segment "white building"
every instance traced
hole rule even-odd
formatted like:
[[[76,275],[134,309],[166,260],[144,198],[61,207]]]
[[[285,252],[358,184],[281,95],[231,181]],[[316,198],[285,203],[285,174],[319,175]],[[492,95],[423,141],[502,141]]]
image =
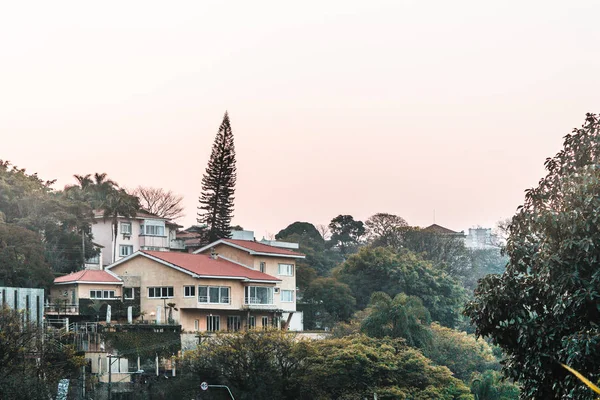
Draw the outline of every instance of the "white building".
[[[0,287],[0,305],[23,312],[23,320],[41,326],[43,322],[44,308],[44,289],[32,288],[6,287]]]
[[[497,236],[493,234],[491,228],[486,228],[478,227],[476,228],[469,228],[468,233],[465,238],[465,247],[473,249],[495,249],[499,248],[499,241]]]
[[[92,226],[92,232],[95,244],[101,249],[101,254],[98,258],[86,260],[86,268],[94,269],[111,264],[140,250],[161,251],[185,251],[184,241],[176,238],[176,232],[179,225],[167,219],[142,211],[138,212],[136,217],[131,218],[119,217],[118,221],[117,234],[115,243],[113,223],[111,219],[104,219],[102,211],[94,211],[95,222]],[[112,254],[116,248],[116,255]]]

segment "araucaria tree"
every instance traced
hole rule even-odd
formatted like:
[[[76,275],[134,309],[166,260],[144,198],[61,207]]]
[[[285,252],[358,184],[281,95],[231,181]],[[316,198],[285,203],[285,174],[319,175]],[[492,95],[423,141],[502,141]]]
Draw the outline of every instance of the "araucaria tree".
[[[588,114],[584,125],[565,137],[563,149],[554,157],[546,160],[547,175],[540,180],[538,187],[528,190],[523,205],[512,219],[506,249],[510,259],[505,272],[501,275],[489,275],[480,281],[474,301],[467,305],[466,311],[476,325],[478,335],[491,337],[492,341],[503,349],[506,355],[505,372],[520,383],[522,388],[521,397],[529,399],[594,399],[595,394],[562,368],[559,363],[570,365],[596,383],[600,377],[600,231],[600,121],[598,115]]]
[[[209,162],[202,180],[202,193],[199,199],[200,204],[197,222],[207,225],[205,241],[211,242],[231,235],[230,223],[233,216],[235,183],[236,183],[236,171],[235,148],[228,113],[226,112],[214,142]]]

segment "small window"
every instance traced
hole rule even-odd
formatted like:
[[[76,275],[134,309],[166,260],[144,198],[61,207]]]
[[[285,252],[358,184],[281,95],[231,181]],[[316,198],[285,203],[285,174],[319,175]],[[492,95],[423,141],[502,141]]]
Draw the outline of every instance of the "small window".
[[[115,291],[113,290],[91,290],[90,293],[90,298],[93,299],[114,299],[115,297]]]
[[[293,302],[294,300],[294,292],[291,290],[282,290],[281,293],[281,302]]]
[[[148,290],[148,297],[151,298],[171,298],[174,296],[174,292],[173,287],[149,287]]]
[[[207,331],[212,332],[216,332],[220,330],[220,317],[218,316],[209,315],[208,317],[207,315]]]
[[[199,331],[199,320],[195,319],[197,320],[194,320],[194,329],[195,331]]]
[[[86,263],[89,264],[94,264],[96,265],[100,263],[100,254],[98,254],[90,258],[86,259]]]
[[[248,320],[248,329],[255,329],[256,327],[256,320],[255,316],[250,316]]]
[[[274,288],[274,292],[275,294],[279,294],[280,292],[280,288],[276,288],[278,287]]]
[[[184,286],[184,297],[195,297],[195,286]]]
[[[131,245],[120,245],[119,248],[119,254],[121,257],[125,257],[131,255],[133,252],[133,246]]]
[[[126,235],[131,235],[132,231],[132,226],[130,222],[121,222],[120,225],[120,230],[121,234]]]
[[[228,316],[227,321],[227,331],[233,332],[238,331],[239,331],[241,327],[241,320],[240,316]]]
[[[264,316],[262,318],[262,326],[263,330],[264,330],[268,329],[269,325],[268,321],[268,317]]]
[[[286,276],[293,276],[294,274],[294,265],[292,264],[279,264],[279,275]]]
[[[133,300],[134,298],[134,288],[130,287],[127,287],[123,289],[124,297],[124,299],[129,300]]]
[[[260,262],[260,272],[265,273],[266,269],[266,262]]]

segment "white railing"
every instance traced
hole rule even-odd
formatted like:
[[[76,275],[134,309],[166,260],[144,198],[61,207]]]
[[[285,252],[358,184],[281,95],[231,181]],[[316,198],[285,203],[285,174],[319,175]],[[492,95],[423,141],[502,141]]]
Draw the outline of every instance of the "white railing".
[[[266,300],[256,297],[246,297],[245,300],[245,304],[248,305],[260,305],[267,306],[274,305],[272,301],[269,303],[265,302]]]
[[[199,303],[210,304],[230,304],[230,298],[228,297],[221,297],[221,301],[209,301],[209,296],[198,296],[198,301]]]

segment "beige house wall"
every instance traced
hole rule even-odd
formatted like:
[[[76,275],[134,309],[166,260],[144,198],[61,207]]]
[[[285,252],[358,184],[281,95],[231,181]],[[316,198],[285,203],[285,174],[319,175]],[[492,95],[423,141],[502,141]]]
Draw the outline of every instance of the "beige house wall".
[[[216,253],[230,260],[243,264],[248,267],[252,269],[254,262],[253,257],[248,252],[240,250],[224,244],[220,244],[214,247]],[[212,250],[208,249],[201,254],[210,254]]]
[[[122,285],[112,284],[103,284],[81,283],[79,284],[74,284],[54,285],[50,288],[49,295],[49,299],[50,303],[55,303],[67,300],[70,305],[73,299],[73,292],[75,292],[74,300],[76,305],[80,299],[89,299],[90,290],[114,290],[116,299],[117,298],[121,297],[122,293],[121,289]],[[67,296],[63,295],[66,290]]]

